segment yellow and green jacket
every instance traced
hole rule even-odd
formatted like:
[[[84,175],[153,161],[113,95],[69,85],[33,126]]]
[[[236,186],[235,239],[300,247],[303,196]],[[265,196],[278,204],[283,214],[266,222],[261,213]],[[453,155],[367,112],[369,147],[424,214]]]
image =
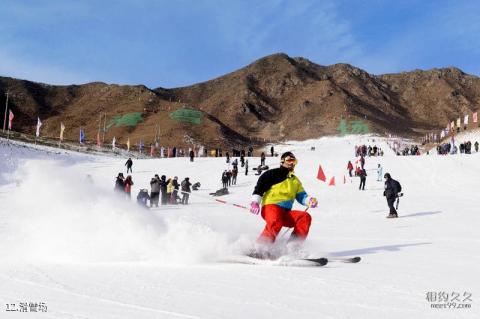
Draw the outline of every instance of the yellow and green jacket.
[[[286,167],[281,167],[273,169],[267,171],[261,175],[254,190],[253,194],[262,197],[262,205],[274,204],[290,210],[292,208],[295,198],[301,205],[306,205],[306,202],[308,195],[305,191],[299,179],[295,176],[293,171],[289,171]]]

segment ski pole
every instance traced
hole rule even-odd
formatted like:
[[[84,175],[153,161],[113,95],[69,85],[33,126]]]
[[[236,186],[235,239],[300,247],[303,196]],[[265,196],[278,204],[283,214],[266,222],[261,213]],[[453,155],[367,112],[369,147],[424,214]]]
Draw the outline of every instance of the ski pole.
[[[214,200],[220,203],[231,205],[236,207],[248,210],[250,210],[250,208],[246,207],[246,206],[235,203],[230,202],[223,200],[218,199],[200,195],[199,194],[184,192],[186,191],[179,191],[179,193],[187,193],[194,196],[200,197],[205,199]]]
[[[248,210],[251,210],[245,206],[239,204],[233,203],[218,199],[214,199],[215,201],[225,204],[229,204],[234,206],[240,208]]]

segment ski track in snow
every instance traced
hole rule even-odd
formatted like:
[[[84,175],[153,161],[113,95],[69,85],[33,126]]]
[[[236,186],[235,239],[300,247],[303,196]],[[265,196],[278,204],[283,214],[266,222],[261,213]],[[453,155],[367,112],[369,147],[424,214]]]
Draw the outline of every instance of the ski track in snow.
[[[288,267],[215,263],[223,257],[237,254],[250,246],[264,226],[263,220],[245,210],[213,201],[208,194],[221,187],[220,174],[227,166],[224,158],[198,158],[191,164],[187,158],[134,160],[132,203],[111,194],[117,172],[125,172],[125,158],[58,152],[40,146],[35,149],[0,141],[0,157],[6,164],[6,169],[0,177],[0,251],[0,303],[45,302],[49,312],[40,315],[46,318],[311,318],[479,318],[477,300],[480,293],[478,267],[480,246],[478,204],[478,190],[480,186],[480,155],[396,157],[381,138],[369,136],[351,136],[342,138],[325,138],[276,146],[276,153],[291,150],[300,158],[296,171],[307,191],[319,199],[319,208],[308,210],[313,218],[311,231],[304,248],[313,257],[362,256],[359,264],[330,263],[323,267]],[[133,203],[139,188],[149,188],[149,179],[156,173],[182,179],[187,176],[202,183],[200,191],[192,193],[189,206],[169,206],[145,211]],[[353,160],[354,145],[365,144],[380,146],[386,152],[384,157],[366,158],[368,173],[365,191],[358,191],[358,178],[350,179],[345,170],[347,160]],[[386,219],[388,208],[383,194],[383,182],[377,182],[376,163],[401,182],[405,196],[400,199],[399,219]],[[473,293],[472,309],[432,309],[425,297],[429,291]],[[247,206],[257,177],[251,169],[248,177],[240,167],[237,185],[230,188],[232,193],[220,199]],[[331,187],[315,179],[320,164],[328,178],[335,175],[337,186]],[[0,309],[0,318],[35,318],[33,313],[10,313]],[[267,166],[276,167],[279,158],[267,158]],[[259,164],[259,158],[249,158],[250,169]]]

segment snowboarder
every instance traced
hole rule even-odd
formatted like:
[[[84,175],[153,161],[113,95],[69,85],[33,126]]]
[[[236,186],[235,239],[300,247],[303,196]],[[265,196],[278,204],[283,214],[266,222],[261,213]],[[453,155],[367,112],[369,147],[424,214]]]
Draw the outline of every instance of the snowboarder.
[[[248,173],[248,160],[246,160],[245,163],[245,174],[247,177]]]
[[[364,190],[365,188],[366,178],[367,174],[365,169],[361,169],[360,172],[359,177],[360,175],[360,181],[359,190]]]
[[[195,154],[193,150],[190,150],[189,155],[191,163],[192,161],[193,163],[194,159]]]
[[[270,150],[271,156],[272,158],[274,155],[274,146],[271,146]]]
[[[382,168],[381,164],[378,164],[377,171],[377,181],[382,181],[383,168]]]
[[[129,172],[130,170],[130,173],[133,173],[132,168],[133,162],[131,158],[130,158],[126,161],[125,166],[127,166],[127,175]]]
[[[306,193],[300,181],[294,174],[294,170],[297,160],[292,152],[287,152],[281,155],[281,167],[269,170],[260,176],[254,190],[250,207],[250,212],[254,214],[259,214],[260,210],[262,218],[266,221],[266,225],[258,240],[259,244],[267,244],[275,242],[275,240],[282,227],[294,227],[290,240],[297,240],[302,241],[307,238],[311,222],[311,215],[304,211],[291,210],[295,199],[301,204],[313,208],[317,207],[317,200]]]
[[[189,195],[191,192],[190,186],[192,185],[189,180],[189,177],[186,177],[181,183],[181,188],[183,196],[182,197],[181,203],[185,205],[188,205]]]
[[[352,161],[348,161],[347,168],[347,169],[349,172],[349,176],[352,177],[353,164],[350,162]]]
[[[384,176],[385,180],[385,184],[384,188],[385,188],[383,195],[386,197],[388,206],[390,210],[389,214],[386,218],[397,218],[398,216],[397,212],[394,206],[394,203],[402,189],[400,183],[390,177],[392,176],[388,173],[387,172]]]
[[[478,152],[479,148],[479,142],[477,141],[474,143],[475,151]]]
[[[230,155],[228,151],[226,153],[226,162],[227,164],[230,163]]]

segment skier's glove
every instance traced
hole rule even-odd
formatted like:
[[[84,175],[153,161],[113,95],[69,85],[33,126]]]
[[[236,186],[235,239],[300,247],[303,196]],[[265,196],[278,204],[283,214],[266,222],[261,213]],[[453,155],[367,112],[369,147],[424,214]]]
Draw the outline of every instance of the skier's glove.
[[[314,197],[310,197],[308,200],[308,207],[312,208],[316,208],[318,206],[318,202],[316,198]]]
[[[260,211],[260,205],[261,197],[258,195],[254,195],[253,194],[252,199],[250,206],[250,212],[253,214],[258,215]]]
[[[252,202],[251,203],[250,208],[250,212],[253,214],[258,215],[260,211],[260,208],[259,203],[258,203],[254,201]]]

